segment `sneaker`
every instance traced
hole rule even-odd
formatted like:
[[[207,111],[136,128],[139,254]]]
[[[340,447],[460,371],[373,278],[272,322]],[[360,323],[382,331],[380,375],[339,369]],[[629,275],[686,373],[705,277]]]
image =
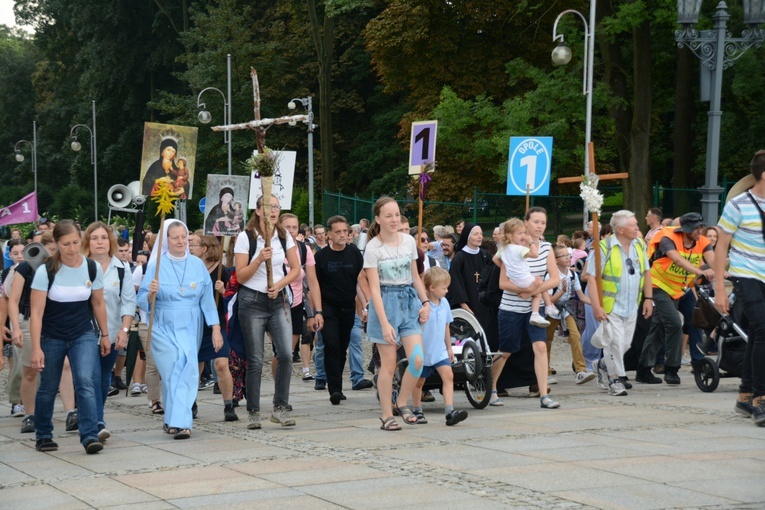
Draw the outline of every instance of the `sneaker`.
[[[691,363],[691,358],[686,355],[682,357],[681,361],[681,365],[690,365]]]
[[[560,320],[560,313],[557,308],[558,307],[553,306],[549,306],[551,307],[545,307],[545,315],[556,320]]]
[[[665,369],[664,365],[656,363],[653,368],[653,373],[658,374],[663,374],[665,373]]]
[[[496,391],[493,391],[490,398],[489,405],[492,406],[502,406],[504,405],[500,398],[498,396]]]
[[[540,399],[540,407],[544,409],[555,409],[560,407],[560,404],[552,399],[549,395],[546,395]]]
[[[453,409],[449,414],[446,415],[446,425],[451,426],[455,425],[460,422],[465,420],[468,416],[467,411],[463,410],[458,411]]]
[[[629,390],[633,388],[633,386],[629,381],[628,377],[626,376],[619,376],[619,380],[620,380],[625,389]]]
[[[94,440],[85,445],[85,449],[87,454],[95,454],[103,450],[103,444],[97,440]]]
[[[112,397],[118,395],[120,391],[116,386],[110,386],[108,391],[107,394],[108,397]]]
[[[111,433],[108,429],[104,428],[105,429],[101,429],[98,433],[98,441],[102,443],[105,443],[107,439],[111,437]]]
[[[583,371],[577,373],[575,377],[575,382],[578,386],[585,383],[588,382],[596,377],[595,373],[588,371]]]
[[[279,407],[275,408],[272,413],[270,419],[271,422],[280,424],[282,426],[295,426],[296,423],[295,420],[290,417],[288,412],[285,407]]]
[[[752,419],[755,424],[760,427],[765,426],[765,396],[760,396],[752,400]]]
[[[21,417],[25,416],[25,409],[23,404],[12,404],[11,412],[11,416],[14,417]]]
[[[609,395],[614,396],[625,396],[628,394],[625,388],[620,380],[616,379],[610,383],[609,388]]]
[[[36,440],[36,447],[37,451],[44,452],[57,451],[58,447],[57,443],[50,438],[44,438]]]
[[[114,376],[114,386],[118,388],[118,390],[123,390],[127,389],[127,386],[120,376]]]
[[[67,414],[66,421],[66,431],[71,431],[78,430],[78,412],[76,409],[71,411]]]
[[[314,376],[308,371],[304,371],[302,375],[302,379],[303,381],[307,381],[314,380]]]
[[[662,380],[654,375],[649,367],[642,369],[638,369],[637,373],[635,378],[636,382],[648,384],[661,384]]]
[[[363,379],[362,380],[352,386],[352,390],[361,390],[368,389],[374,387],[374,385],[371,380]]]
[[[217,382],[215,382],[213,388],[213,394],[219,395],[223,394],[222,393]]]
[[[140,386],[142,395],[143,394],[147,394],[148,392],[148,385],[146,384],[141,384]]]
[[[547,384],[550,385],[557,384],[558,382],[556,378],[550,375],[549,377],[548,375]]]
[[[198,407],[196,399],[193,404],[191,409],[192,413],[192,419],[196,419],[197,417],[198,411]]]
[[[597,365],[597,384],[600,388],[604,390],[608,390],[610,382],[607,369],[605,363],[602,358]]]
[[[738,413],[748,417],[751,417],[753,413],[753,405],[752,407],[753,393],[745,393],[739,392],[734,409]]]
[[[293,363],[299,363],[301,362],[301,358],[298,352],[293,352],[292,359]]]
[[[316,390],[322,391],[326,389],[326,381],[322,379],[315,379],[315,383],[314,388]]]
[[[34,415],[28,415],[23,418],[20,433],[34,433],[35,431],[34,419]]]
[[[532,313],[530,319],[530,324],[539,327],[545,328],[550,325],[550,322],[545,319],[538,313]]]
[[[421,402],[425,402],[427,403],[431,402],[435,402],[435,398],[430,391],[431,390],[423,390],[422,393],[421,398]]]
[[[214,385],[214,381],[211,379],[201,379],[199,385],[198,390],[204,390]]]
[[[249,411],[249,422],[247,426],[248,429],[253,430],[261,429],[261,425],[260,414],[258,411]]]
[[[233,405],[228,405],[224,406],[224,419],[226,422],[237,421],[239,419],[234,409]]]
[[[667,384],[672,385],[680,385],[681,381],[677,373],[677,370],[670,369],[666,369],[664,376],[664,380]]]
[[[139,396],[142,394],[141,387],[140,383],[134,383],[131,388],[131,396]]]

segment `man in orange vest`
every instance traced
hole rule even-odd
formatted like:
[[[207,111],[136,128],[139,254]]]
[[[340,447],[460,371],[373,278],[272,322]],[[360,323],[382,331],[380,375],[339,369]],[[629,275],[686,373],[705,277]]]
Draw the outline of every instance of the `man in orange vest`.
[[[678,301],[688,291],[694,275],[702,275],[711,280],[714,274],[711,269],[703,270],[699,268],[705,260],[711,267],[714,259],[714,251],[707,238],[702,236],[703,219],[700,214],[694,212],[683,215],[680,219],[680,228],[666,234],[661,238],[654,254],[651,275],[653,290],[654,311],[650,329],[643,346],[637,369],[636,382],[652,384],[662,383],[660,378],[654,376],[651,372],[663,335],[666,343],[666,359],[664,381],[668,384],[680,385],[680,379],[677,373],[681,365],[682,322],[678,310]]]

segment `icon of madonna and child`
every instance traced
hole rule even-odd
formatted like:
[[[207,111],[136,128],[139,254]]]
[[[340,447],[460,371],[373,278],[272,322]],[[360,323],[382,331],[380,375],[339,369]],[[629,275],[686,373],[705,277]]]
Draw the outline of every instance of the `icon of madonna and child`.
[[[244,230],[246,219],[247,203],[246,198],[249,193],[249,178],[245,176],[234,176],[210,174],[207,177],[207,188],[204,230],[205,235],[226,236],[235,236]]]
[[[197,128],[150,123],[145,123],[142,164],[142,176],[141,191],[146,196],[155,196],[161,187],[166,187],[170,189],[172,194],[179,199],[190,199],[191,195],[197,142]],[[157,158],[157,144],[159,148],[159,157]]]

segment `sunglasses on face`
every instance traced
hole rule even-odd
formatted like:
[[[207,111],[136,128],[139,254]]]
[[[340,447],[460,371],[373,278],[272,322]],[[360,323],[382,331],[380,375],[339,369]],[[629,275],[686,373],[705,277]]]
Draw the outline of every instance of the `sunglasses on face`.
[[[634,275],[635,274],[635,270],[633,262],[631,258],[627,258],[626,261],[627,267],[628,265],[628,272],[630,275]]]
[[[426,237],[424,237],[420,239],[422,241],[420,242],[426,243],[428,242],[428,238]]]

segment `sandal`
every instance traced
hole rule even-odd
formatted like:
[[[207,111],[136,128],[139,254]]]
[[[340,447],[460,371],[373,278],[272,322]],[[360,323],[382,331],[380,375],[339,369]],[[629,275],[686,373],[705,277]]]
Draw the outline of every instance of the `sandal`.
[[[405,423],[411,425],[419,423],[417,417],[413,412],[408,406],[403,406],[401,407],[397,407],[401,417]]]
[[[427,424],[428,422],[423,412],[424,411],[414,411],[414,415],[416,418],[416,424]]]
[[[158,401],[153,403],[152,403],[150,407],[151,409],[151,414],[158,415],[162,415],[164,414],[164,410],[160,402]]]
[[[167,423],[163,424],[163,431],[169,434],[173,435],[177,434],[179,430],[178,429],[174,427],[170,427]]]
[[[384,420],[381,417],[380,420],[382,423],[381,430],[390,431],[401,431],[401,427],[392,416]]]
[[[191,434],[189,429],[182,429],[177,431],[174,435],[174,439],[177,440],[189,439]]]
[[[552,399],[549,395],[546,395],[540,399],[540,407],[543,408],[548,409],[552,409],[559,408],[560,404]]]

